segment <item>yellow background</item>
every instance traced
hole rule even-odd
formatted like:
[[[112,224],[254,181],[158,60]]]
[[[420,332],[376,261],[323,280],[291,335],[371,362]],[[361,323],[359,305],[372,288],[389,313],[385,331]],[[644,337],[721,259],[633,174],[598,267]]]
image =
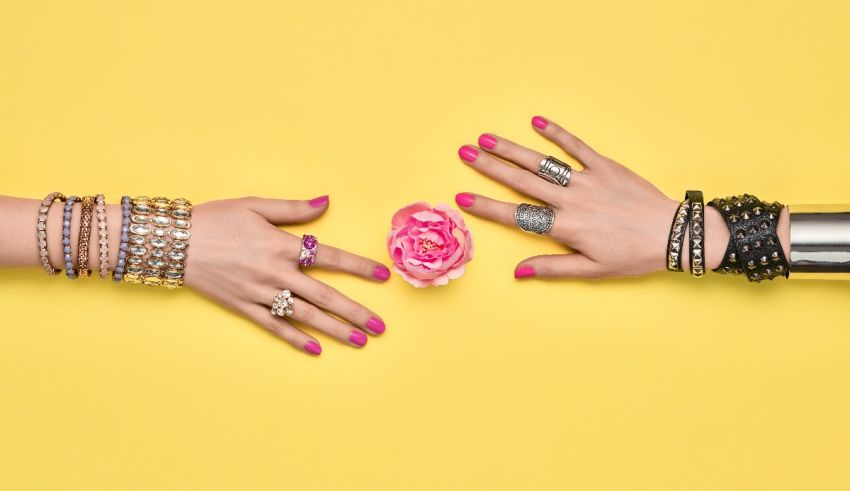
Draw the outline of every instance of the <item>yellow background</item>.
[[[850,488],[850,283],[777,281],[757,286],[715,274],[699,282],[680,274],[604,282],[515,282],[512,267],[526,256],[560,250],[552,243],[469,218],[478,251],[465,276],[448,287],[416,291],[396,276],[385,286],[318,271],[316,275],[370,306],[386,318],[388,331],[359,352],[318,334],[326,352],[312,359],[189,291],[118,288],[98,281],[47,280],[39,270],[4,271],[0,277],[0,488],[7,490],[367,489],[432,490],[584,489],[603,490],[845,490]],[[472,191],[514,201],[520,198],[460,164],[455,149],[488,130],[554,153],[528,125],[532,114],[543,113],[653,181],[674,198],[695,186],[710,196],[747,192],[786,202],[848,202],[850,139],[850,2],[795,2],[486,2],[32,2],[4,0],[0,4],[0,159],[3,194],[40,198],[51,190],[82,193],[184,195],[196,202],[245,194],[305,198],[330,193],[331,210],[320,222],[292,229],[382,260],[389,219],[396,208],[416,200],[452,203],[455,192]]]

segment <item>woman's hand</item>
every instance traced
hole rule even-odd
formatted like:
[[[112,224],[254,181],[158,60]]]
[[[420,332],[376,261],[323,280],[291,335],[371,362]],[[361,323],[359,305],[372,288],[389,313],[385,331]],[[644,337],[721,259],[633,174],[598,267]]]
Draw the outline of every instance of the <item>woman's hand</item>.
[[[324,283],[314,279],[300,269],[298,261],[301,250],[301,238],[275,227],[279,225],[310,222],[324,213],[328,206],[327,196],[308,201],[269,199],[252,197],[208,202],[194,207],[193,214],[191,249],[187,263],[185,283],[199,292],[271,331],[299,349],[315,355],[322,353],[318,341],[283,318],[270,313],[273,297],[286,288],[296,297],[291,318],[300,323],[313,327],[355,347],[363,347],[367,341],[366,333],[381,334],[386,328],[378,315]],[[327,245],[319,244],[314,267],[343,271],[374,281],[384,281],[390,277],[389,269],[379,263]]]
[[[665,269],[667,241],[671,224],[678,202],[666,196],[652,184],[620,164],[598,153],[578,138],[554,123],[538,116],[532,119],[532,125],[538,133],[555,143],[582,165],[584,170],[573,169],[569,185],[563,188],[536,175],[539,164],[545,155],[494,135],[485,133],[479,137],[479,147],[465,146],[458,151],[461,159],[476,170],[505,185],[545,203],[555,210],[555,222],[547,236],[576,251],[576,253],[530,257],[515,267],[515,277],[576,278],[602,278],[643,275]],[[515,227],[514,216],[516,205],[469,193],[462,193],[456,196],[457,204],[473,215]],[[717,211],[707,206],[705,215],[707,267],[714,268],[719,264],[729,238],[729,232]],[[688,270],[687,248],[683,254],[683,267]]]

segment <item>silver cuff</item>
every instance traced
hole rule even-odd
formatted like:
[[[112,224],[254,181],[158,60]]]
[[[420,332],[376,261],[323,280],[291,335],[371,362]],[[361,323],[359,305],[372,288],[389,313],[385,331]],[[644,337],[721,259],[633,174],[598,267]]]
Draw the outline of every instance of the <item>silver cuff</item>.
[[[850,280],[850,204],[846,205],[790,205],[790,279],[833,279]]]

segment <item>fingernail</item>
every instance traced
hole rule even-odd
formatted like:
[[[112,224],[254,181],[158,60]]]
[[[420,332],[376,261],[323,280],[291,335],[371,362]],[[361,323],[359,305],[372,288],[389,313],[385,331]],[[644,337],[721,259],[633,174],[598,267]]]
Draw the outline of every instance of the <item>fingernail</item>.
[[[384,322],[380,319],[376,317],[372,317],[367,320],[366,326],[369,330],[377,334],[382,334],[385,330],[385,326]]]
[[[317,197],[310,200],[309,201],[310,206],[315,208],[319,208],[323,207],[327,205],[329,201],[329,195],[325,195],[323,196]]]
[[[363,332],[359,331],[352,331],[349,337],[349,341],[354,345],[360,347],[364,346],[367,342],[368,338]]]
[[[382,265],[377,265],[373,270],[372,276],[376,279],[382,281],[386,281],[390,276],[390,271],[386,266]]]
[[[533,277],[536,273],[532,266],[525,265],[518,267],[515,271],[515,278],[522,278]]]
[[[473,205],[475,200],[474,196],[469,193],[460,193],[456,195],[455,201],[458,205],[462,207],[467,208]]]
[[[532,124],[536,127],[541,129],[545,129],[548,125],[548,121],[544,118],[540,116],[534,116],[532,119]]]
[[[470,146],[465,145],[460,148],[458,152],[460,157],[467,162],[472,162],[476,160],[478,156],[478,151]]]
[[[322,349],[320,345],[314,341],[309,341],[303,346],[304,350],[311,354],[316,355],[321,355]]]
[[[488,134],[481,134],[478,140],[479,145],[487,149],[491,149],[495,147],[497,140],[492,136]]]

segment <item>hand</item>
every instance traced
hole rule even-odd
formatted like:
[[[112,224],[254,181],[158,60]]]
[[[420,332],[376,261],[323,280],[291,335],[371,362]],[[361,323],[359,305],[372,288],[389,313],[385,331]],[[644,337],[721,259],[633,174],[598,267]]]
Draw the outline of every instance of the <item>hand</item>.
[[[363,347],[368,340],[364,332],[376,335],[385,331],[384,323],[378,315],[329,286],[312,278],[299,269],[298,259],[301,249],[301,238],[275,227],[279,225],[310,222],[323,214],[329,205],[326,197],[305,201],[270,199],[252,197],[208,202],[194,207],[191,246],[185,279],[186,285],[271,331],[299,349],[315,355],[322,352],[318,341],[283,318],[270,314],[272,299],[282,290],[289,289],[296,298],[291,319],[319,330],[355,347]],[[383,281],[389,278],[389,270],[378,262],[320,243],[313,266],[347,272],[370,280]]]
[[[556,218],[548,236],[576,251],[576,253],[530,257],[515,267],[515,278],[603,278],[642,275],[666,269],[666,249],[671,222],[679,202],[666,196],[655,186],[622,165],[598,153],[585,143],[556,124],[538,116],[531,121],[537,132],[560,147],[583,166],[583,170],[573,169],[569,185],[565,188],[547,181],[536,175],[539,163],[545,155],[494,135],[484,133],[479,139],[480,147],[464,146],[458,151],[462,160],[481,173],[524,194],[545,202],[555,210]],[[471,214],[516,228],[514,217],[516,205],[469,193],[461,193],[456,198],[457,203]],[[708,206],[705,213],[707,266],[714,269],[719,264],[730,235],[719,213]],[[687,249],[684,254],[683,267],[688,270]]]

